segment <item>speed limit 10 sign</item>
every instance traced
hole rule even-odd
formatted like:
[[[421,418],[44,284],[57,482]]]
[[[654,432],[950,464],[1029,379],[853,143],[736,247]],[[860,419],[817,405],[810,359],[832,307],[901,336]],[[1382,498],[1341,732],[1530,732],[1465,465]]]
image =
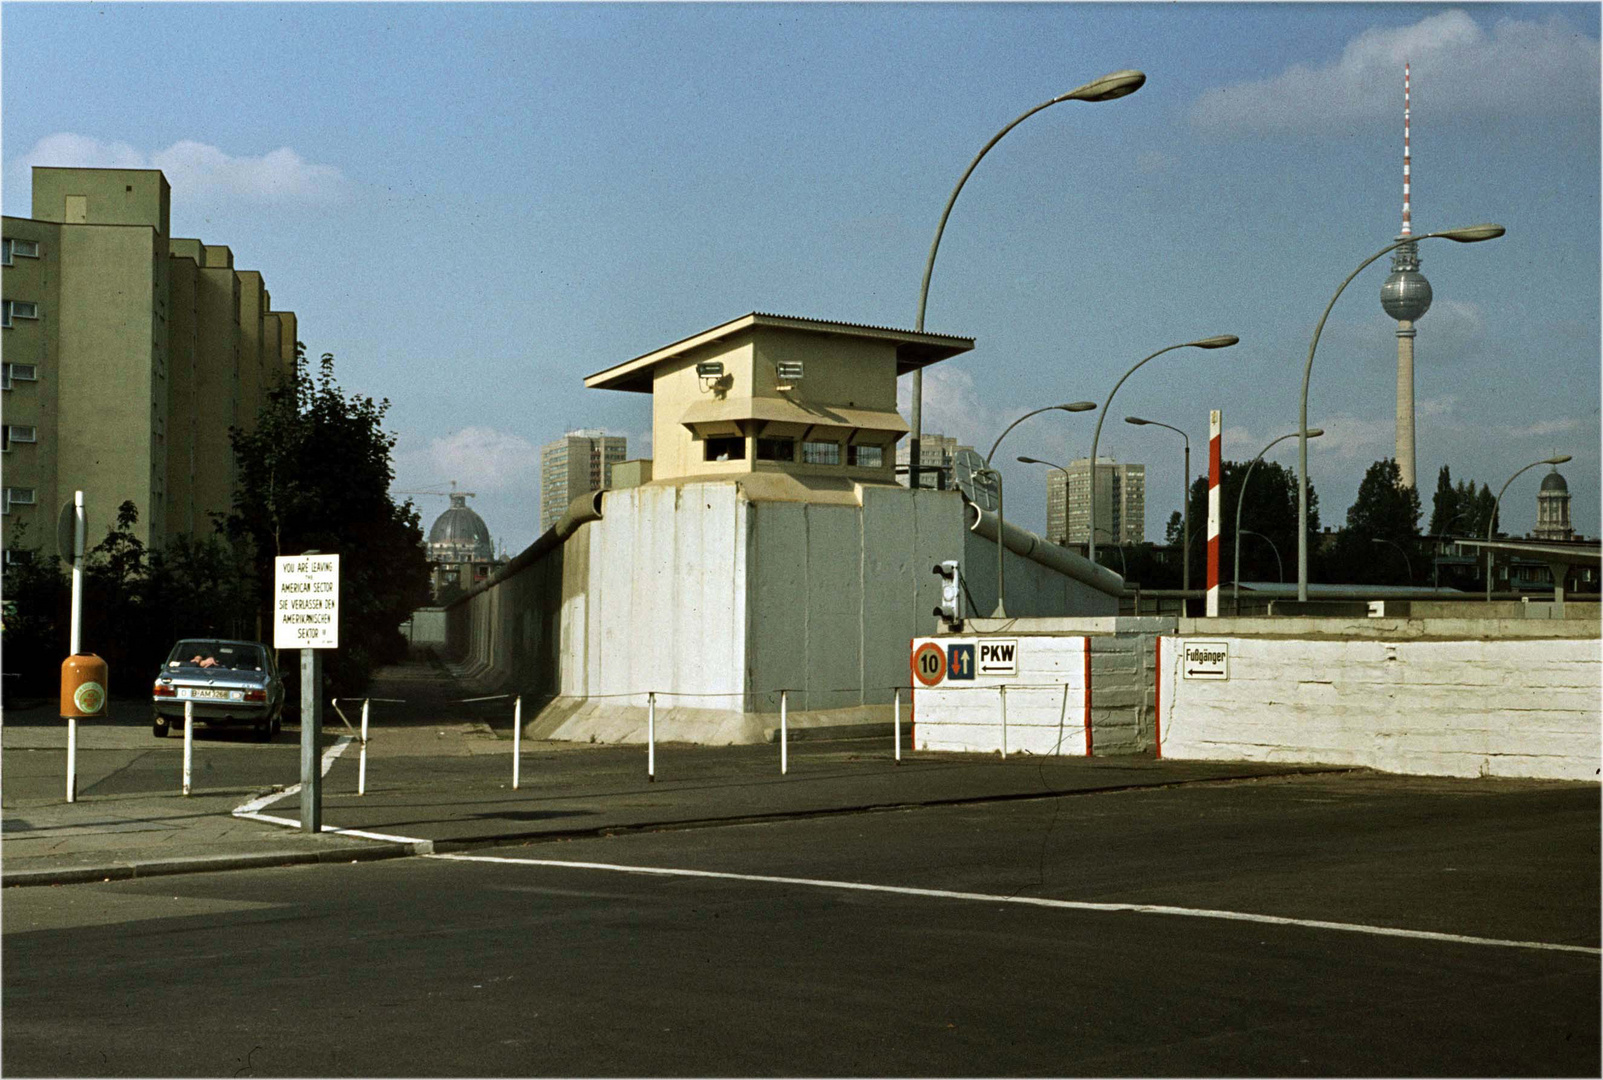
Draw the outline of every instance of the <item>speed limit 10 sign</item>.
[[[913,674],[923,685],[932,687],[938,684],[945,678],[947,665],[945,652],[941,645],[935,642],[926,642],[915,649],[912,659]]]

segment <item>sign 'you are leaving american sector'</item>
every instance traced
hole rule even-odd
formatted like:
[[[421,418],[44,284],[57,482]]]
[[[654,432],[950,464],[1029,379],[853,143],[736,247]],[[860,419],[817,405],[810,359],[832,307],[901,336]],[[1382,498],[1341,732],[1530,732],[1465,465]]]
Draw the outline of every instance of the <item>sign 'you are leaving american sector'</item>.
[[[337,649],[339,642],[339,554],[319,555],[281,556],[275,559],[274,645],[278,649]]]

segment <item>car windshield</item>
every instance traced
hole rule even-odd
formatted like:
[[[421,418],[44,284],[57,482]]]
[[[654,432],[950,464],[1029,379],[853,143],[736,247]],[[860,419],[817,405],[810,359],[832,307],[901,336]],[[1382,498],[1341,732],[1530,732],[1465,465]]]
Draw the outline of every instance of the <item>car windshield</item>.
[[[242,671],[265,670],[264,652],[261,646],[254,644],[202,639],[180,641],[173,649],[166,664],[169,669],[184,667],[222,668]]]

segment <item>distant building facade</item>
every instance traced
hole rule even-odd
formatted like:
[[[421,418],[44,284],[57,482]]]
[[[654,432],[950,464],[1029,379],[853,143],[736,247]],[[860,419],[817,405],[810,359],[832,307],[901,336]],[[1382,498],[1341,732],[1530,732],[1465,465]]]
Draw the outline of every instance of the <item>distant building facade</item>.
[[[215,514],[230,512],[237,478],[228,429],[252,430],[267,393],[294,370],[298,328],[295,313],[275,310],[260,272],[236,268],[229,247],[169,236],[171,188],[160,170],[33,168],[31,218],[4,216],[0,279],[3,284],[4,503],[2,535],[9,544],[19,524],[31,549],[52,547],[59,508],[83,489],[88,515],[87,543],[94,545],[115,525],[119,504],[131,500],[140,512],[135,534],[149,547],[160,548],[170,536],[208,534]]]
[[[944,477],[944,485],[949,488],[953,484],[951,471],[956,455],[961,451],[974,449],[970,446],[960,444],[956,438],[932,433],[926,433],[921,436],[920,449],[920,468],[930,470],[927,474],[921,472],[920,481],[921,487],[939,487]],[[897,479],[905,486],[910,486],[910,473],[911,447],[909,438],[903,438],[896,446]]]
[[[611,486],[611,467],[628,459],[626,436],[609,435],[600,430],[582,429],[573,431],[541,448],[541,533],[549,530],[567,509],[572,500],[588,492]]]
[[[1571,540],[1574,536],[1570,511],[1570,497],[1565,479],[1555,469],[1544,477],[1538,495],[1538,506],[1537,523],[1534,535],[1537,540]]]
[[[436,600],[442,600],[442,592],[453,584],[463,591],[485,581],[506,563],[497,558],[488,527],[478,514],[466,506],[466,500],[472,493],[452,491],[449,495],[450,505],[431,526],[425,546],[431,567],[431,586]]]
[[[1097,543],[1136,544],[1144,541],[1145,500],[1145,468],[1143,464],[1119,463],[1112,458],[1098,457],[1095,473],[1096,483]],[[1047,540],[1061,545],[1088,543],[1090,533],[1090,486],[1092,474],[1089,459],[1070,461],[1066,471],[1050,470],[1046,478],[1047,508]]]

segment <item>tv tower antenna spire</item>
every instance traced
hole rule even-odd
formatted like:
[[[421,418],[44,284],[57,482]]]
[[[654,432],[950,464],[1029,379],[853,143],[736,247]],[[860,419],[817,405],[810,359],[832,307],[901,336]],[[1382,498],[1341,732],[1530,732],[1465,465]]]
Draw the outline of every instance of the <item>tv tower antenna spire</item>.
[[[1432,288],[1419,270],[1417,243],[1410,241],[1395,250],[1392,261],[1392,271],[1382,286],[1381,301],[1386,314],[1398,321],[1398,360],[1396,390],[1396,459],[1402,485],[1416,488],[1414,420],[1414,323],[1428,311],[1432,300]],[[1398,240],[1411,238],[1411,72],[1409,63],[1405,62],[1404,93],[1404,145],[1402,225]]]

